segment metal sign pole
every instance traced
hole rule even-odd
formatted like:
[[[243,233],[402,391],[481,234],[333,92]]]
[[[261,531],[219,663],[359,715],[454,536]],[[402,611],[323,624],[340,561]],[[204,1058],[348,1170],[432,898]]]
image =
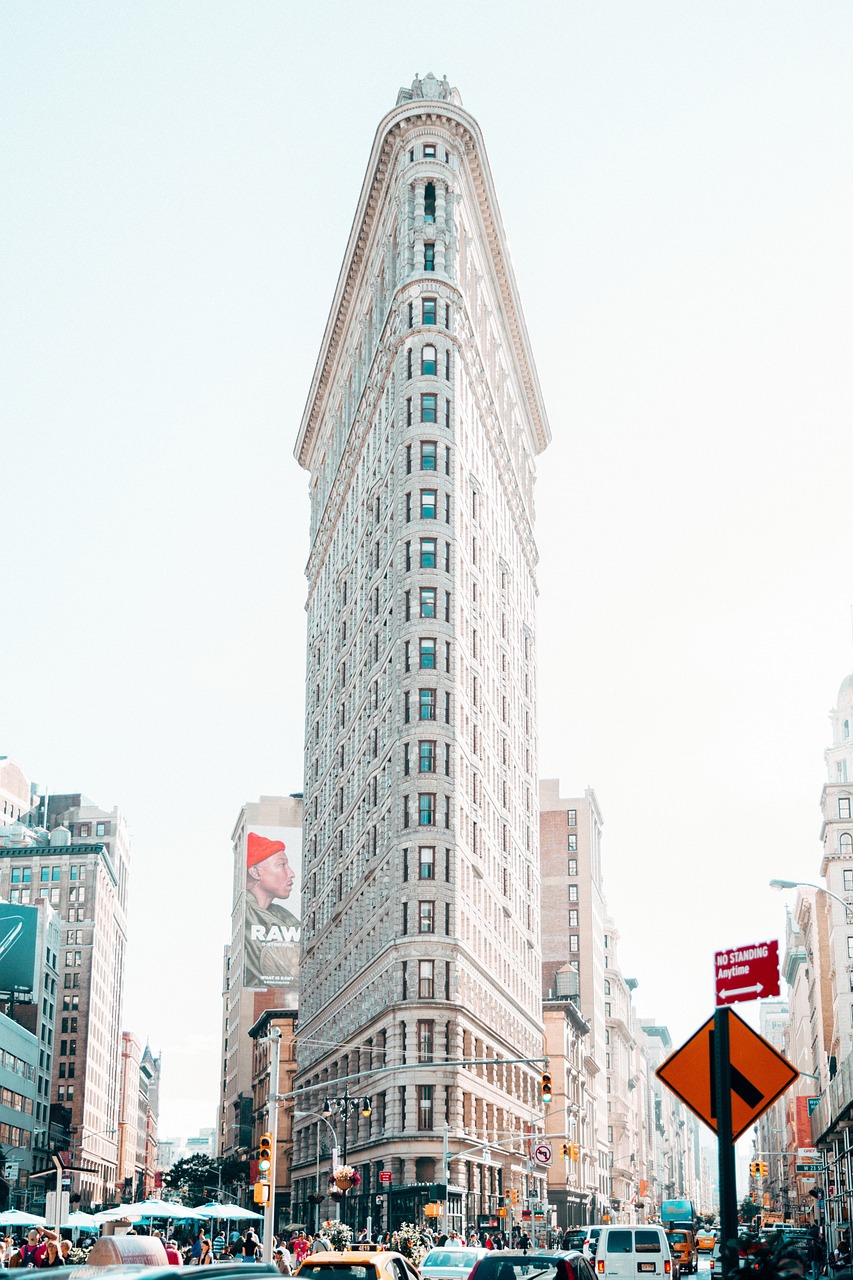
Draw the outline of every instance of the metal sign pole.
[[[738,1267],[738,1221],[735,1164],[732,1117],[729,1030],[729,1011],[727,1007],[716,1007],[714,1017],[712,1056],[713,1103],[718,1141],[718,1159],[720,1206],[720,1235],[723,1275],[728,1275]]]

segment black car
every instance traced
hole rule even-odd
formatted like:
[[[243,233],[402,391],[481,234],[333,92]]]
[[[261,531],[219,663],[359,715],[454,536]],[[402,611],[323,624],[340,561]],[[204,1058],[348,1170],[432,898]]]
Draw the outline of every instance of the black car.
[[[469,1280],[594,1280],[594,1274],[588,1262],[579,1250],[561,1251],[544,1251],[532,1250],[527,1253],[505,1250],[494,1250],[479,1260],[472,1271]]]

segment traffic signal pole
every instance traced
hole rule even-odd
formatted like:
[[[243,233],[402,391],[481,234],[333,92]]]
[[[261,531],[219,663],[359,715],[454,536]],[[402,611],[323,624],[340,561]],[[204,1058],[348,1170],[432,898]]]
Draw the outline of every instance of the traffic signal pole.
[[[272,1137],[269,1176],[269,1194],[264,1209],[263,1262],[272,1263],[275,1220],[275,1210],[277,1174],[278,1120],[278,1094],[280,1070],[280,1055],[281,1033],[277,1030],[270,1035],[270,1053],[269,1094],[267,1104],[268,1129]]]
[[[715,1009],[714,1020],[712,1074],[714,1089],[714,1111],[718,1141],[718,1158],[720,1209],[720,1231],[722,1274],[726,1276],[738,1268],[738,1222],[731,1098],[730,1048],[729,1037],[729,1009],[722,1005]]]

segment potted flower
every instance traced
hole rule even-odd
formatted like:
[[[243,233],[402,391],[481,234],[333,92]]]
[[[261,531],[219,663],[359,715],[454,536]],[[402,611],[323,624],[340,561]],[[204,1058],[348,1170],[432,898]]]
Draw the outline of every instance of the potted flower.
[[[330,1187],[334,1187],[339,1191],[344,1192],[358,1187],[361,1182],[361,1176],[355,1168],[349,1165],[339,1165],[330,1176]]]

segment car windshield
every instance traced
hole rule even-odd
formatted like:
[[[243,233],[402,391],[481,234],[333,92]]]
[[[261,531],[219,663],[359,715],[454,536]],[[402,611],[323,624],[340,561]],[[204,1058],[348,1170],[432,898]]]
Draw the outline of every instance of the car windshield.
[[[479,1257],[478,1252],[457,1248],[452,1249],[432,1250],[423,1260],[419,1267],[421,1271],[437,1267],[445,1268],[450,1267],[461,1270],[472,1269]]]
[[[482,1258],[477,1267],[476,1280],[567,1280],[567,1270],[565,1262],[560,1256],[543,1254],[503,1257],[499,1255]]]
[[[372,1265],[347,1262],[338,1263],[334,1262],[308,1262],[302,1264],[299,1270],[299,1277],[316,1277],[316,1280],[328,1280],[329,1273],[333,1273],[335,1280],[375,1280],[376,1270]]]

